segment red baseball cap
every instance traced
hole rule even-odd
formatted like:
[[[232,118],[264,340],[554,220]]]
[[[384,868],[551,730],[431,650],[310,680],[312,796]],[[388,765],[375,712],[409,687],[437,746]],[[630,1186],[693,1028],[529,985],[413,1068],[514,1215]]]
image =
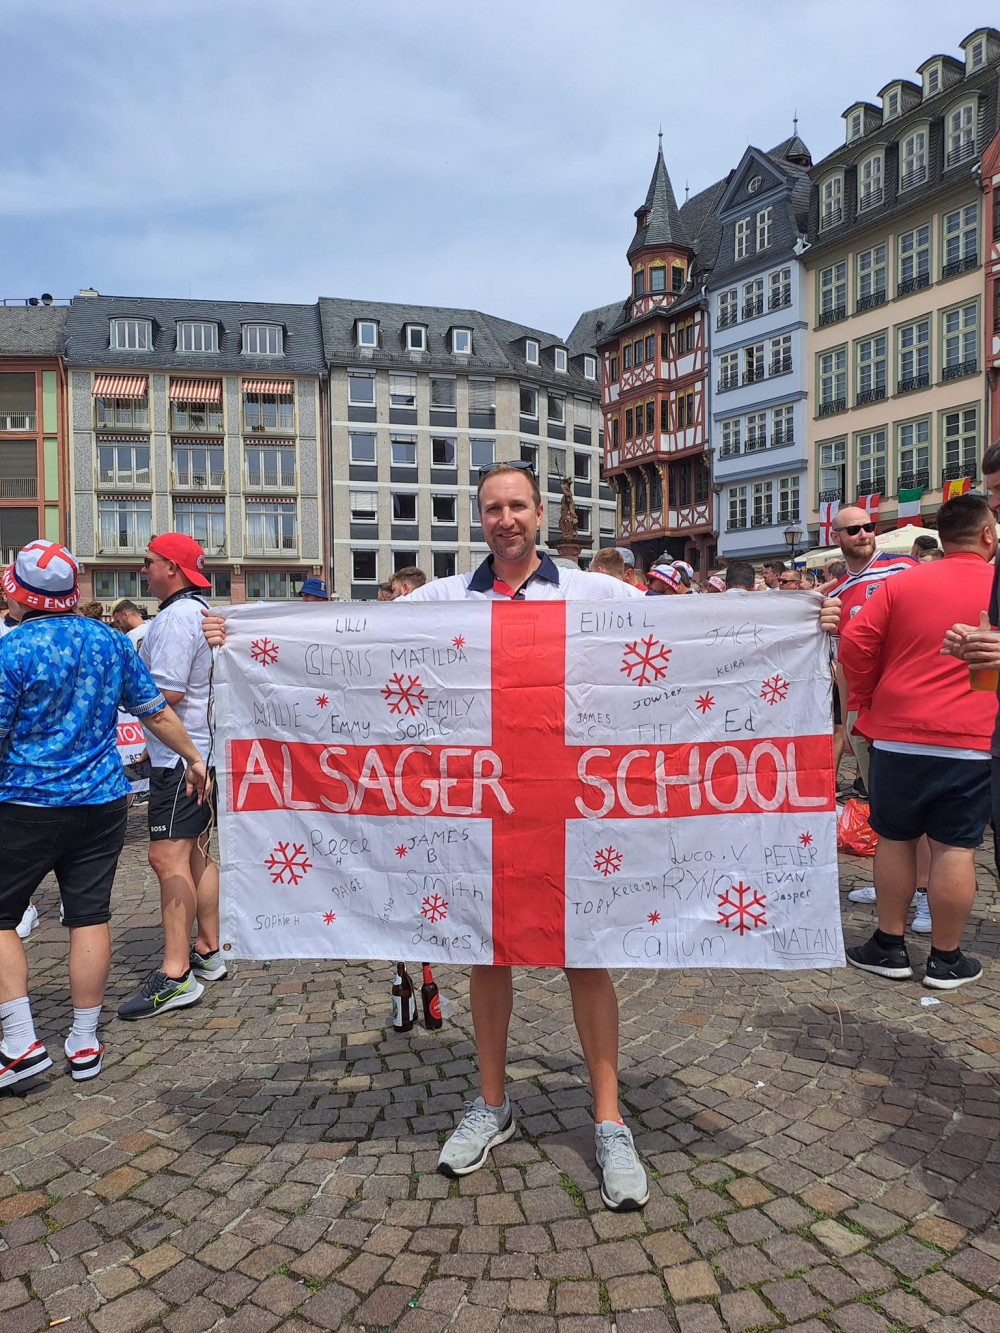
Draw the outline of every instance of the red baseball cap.
[[[202,548],[193,538],[181,533],[170,532],[155,536],[149,541],[147,549],[177,565],[192,585],[201,588],[209,588],[211,583],[204,573],[204,553]]]

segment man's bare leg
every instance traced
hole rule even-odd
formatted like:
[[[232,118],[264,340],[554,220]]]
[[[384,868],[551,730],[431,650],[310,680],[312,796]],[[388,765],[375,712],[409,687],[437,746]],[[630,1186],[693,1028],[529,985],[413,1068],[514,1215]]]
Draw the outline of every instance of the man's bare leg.
[[[209,836],[207,832],[194,842],[191,853],[190,864],[192,879],[196,887],[196,907],[197,935],[194,947],[203,955],[217,952],[219,945],[219,870],[207,850]]]
[[[195,839],[167,839],[150,843],[148,857],[149,863],[159,878],[161,893],[161,915],[164,933],[164,950],[162,970],[166,976],[176,979],[184,977],[188,970],[191,933],[196,914],[197,894],[192,868]]]
[[[972,849],[954,847],[929,840],[931,864],[928,880],[928,902],[932,917],[931,947],[948,952],[959,948],[962,934],[971,912],[976,886],[975,868]]]
[[[102,1006],[111,964],[111,944],[110,931],[107,924],[69,928],[69,978],[71,995],[74,1008],[83,1009]]]
[[[579,1035],[593,1090],[595,1121],[621,1120],[618,1102],[618,1043],[619,1017],[617,997],[607,969],[566,969],[566,976],[570,986],[575,1024]]]
[[[897,841],[879,837],[875,853],[873,870],[876,892],[878,927],[885,935],[902,936],[905,930],[906,915],[916,887],[916,866],[917,840]]]
[[[502,1106],[505,1094],[505,1073],[509,1025],[513,1001],[511,968],[495,966],[473,966],[470,975],[470,1004],[474,1027],[480,1076],[481,1095],[488,1106]]]

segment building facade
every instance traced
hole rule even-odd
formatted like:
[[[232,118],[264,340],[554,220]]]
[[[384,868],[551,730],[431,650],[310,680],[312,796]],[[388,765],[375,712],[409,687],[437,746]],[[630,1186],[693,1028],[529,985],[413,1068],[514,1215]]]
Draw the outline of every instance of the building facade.
[[[709,348],[707,302],[701,289],[719,241],[714,208],[723,183],[712,186],[678,208],[660,148],[645,200],[636,213],[636,230],[627,252],[632,292],[597,347],[601,358],[605,474],[617,494],[620,542],[634,550],[647,565],[662,553],[687,560],[698,572],[708,570],[716,559],[715,514],[711,487],[708,390]]]
[[[329,383],[329,527],[333,589],[340,598],[370,599],[396,569],[416,565],[434,578],[470,571],[487,555],[475,502],[479,471],[495,462],[513,459],[531,461],[543,494],[549,544],[558,540],[563,477],[570,477],[583,543],[591,548],[614,544],[614,495],[600,480],[600,421],[597,358],[579,323],[570,341],[474,310],[323,299],[319,303]]]
[[[861,101],[845,110],[846,144],[813,167],[806,291],[813,396],[809,420],[810,522],[813,540],[819,537],[819,505],[880,494],[880,519],[894,520],[900,491],[910,503],[918,491],[924,519],[933,515],[946,481],[968,478],[974,484],[985,439],[983,353],[984,196],[980,184],[980,157],[997,131],[1000,33],[982,28],[961,42],[962,60],[935,54],[918,69],[919,82],[896,78],[881,90],[878,105]]]
[[[808,475],[807,428],[809,373],[804,288],[800,258],[808,222],[810,153],[795,135],[768,153],[750,147],[728,181],[715,209],[721,231],[718,251],[708,284],[711,329],[711,433],[714,489],[719,499],[718,556],[725,559],[757,559],[788,554],[785,531],[801,530]]]
[[[987,427],[986,444],[1000,440],[1000,130],[983,153],[981,175],[984,216],[985,285],[984,296],[985,325],[983,341],[984,363],[987,373]]]
[[[140,567],[150,535],[170,530],[186,533],[203,545],[213,600],[223,603],[294,597],[305,576],[326,573],[321,501],[324,458],[321,401],[324,366],[318,311],[312,306],[108,297],[87,290],[71,301],[65,332],[72,475],[71,542],[81,564],[81,589],[111,606],[119,597],[146,598]]]
[[[47,296],[40,302],[0,307],[0,557],[5,565],[10,563],[21,546],[39,537],[57,541],[66,541],[69,498],[66,435],[66,382],[62,358],[64,329],[69,308],[50,304]]]

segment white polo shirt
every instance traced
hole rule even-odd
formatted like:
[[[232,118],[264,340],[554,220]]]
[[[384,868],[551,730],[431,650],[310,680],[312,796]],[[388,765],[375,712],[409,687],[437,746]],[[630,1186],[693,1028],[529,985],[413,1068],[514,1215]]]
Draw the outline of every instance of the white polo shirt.
[[[641,591],[609,576],[558,567],[547,554],[541,554],[539,565],[522,587],[514,592],[513,600],[620,600],[645,597]],[[475,571],[432,581],[398,600],[417,601],[488,600],[512,600],[511,591],[494,578],[491,557],[487,557]]]

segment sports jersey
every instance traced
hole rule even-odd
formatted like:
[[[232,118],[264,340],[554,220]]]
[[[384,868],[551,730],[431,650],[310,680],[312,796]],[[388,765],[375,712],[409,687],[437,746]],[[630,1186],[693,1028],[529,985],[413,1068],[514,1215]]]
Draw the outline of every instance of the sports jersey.
[[[433,600],[601,600],[643,597],[642,592],[616,579],[557,566],[547,554],[541,554],[539,565],[520,588],[512,589],[494,577],[492,557],[487,557],[474,572],[439,579],[424,585],[398,600],[416,601]]]
[[[141,719],[164,709],[165,699],[126,638],[100,621],[71,614],[49,615],[29,614],[14,632],[0,639],[0,800],[45,806],[99,805],[125,796],[129,789],[116,748],[119,703]]]
[[[211,743],[208,718],[212,654],[202,632],[202,613],[209,605],[204,599],[186,591],[164,599],[156,616],[148,626],[138,654],[160,689],[184,694],[173,707],[204,761],[208,762]],[[146,739],[150,762],[155,767],[173,767],[179,762],[175,753],[160,742],[147,730]]]
[[[887,578],[917,566],[919,562],[908,556],[876,553],[863,569],[854,573],[849,570],[829,589],[827,595],[841,600],[842,604],[839,633],[843,632],[849,620],[855,615]]]

